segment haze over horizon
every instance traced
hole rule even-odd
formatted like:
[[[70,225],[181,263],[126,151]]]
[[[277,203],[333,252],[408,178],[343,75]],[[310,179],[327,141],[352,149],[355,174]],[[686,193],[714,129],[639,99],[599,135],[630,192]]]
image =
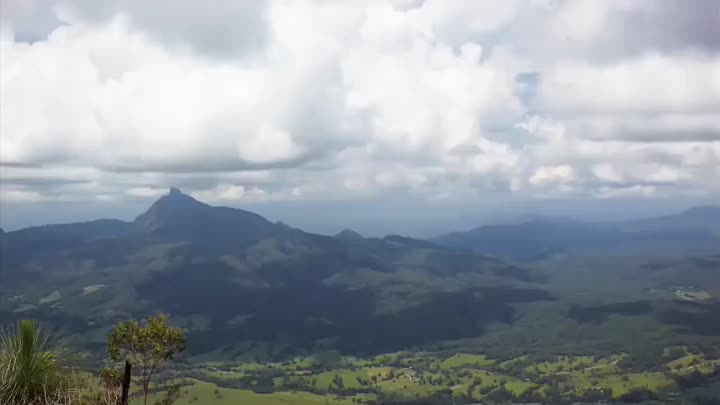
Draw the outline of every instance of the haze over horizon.
[[[397,233],[425,236],[533,215],[558,215],[587,220],[612,220],[667,214],[720,200],[720,34],[717,1],[557,1],[517,0],[500,2],[392,0],[341,3],[279,0],[200,3],[191,1],[115,2],[8,0],[2,2],[0,38],[0,224],[6,230],[41,224],[109,218],[132,219],[173,185],[206,202],[251,210],[311,231],[330,234],[349,226],[367,235]]]
[[[450,232],[468,230],[479,226],[488,225],[523,223],[534,219],[606,223],[617,221],[645,219],[678,214],[700,207],[720,207],[712,201],[704,205],[688,205],[688,201],[657,201],[654,205],[645,200],[596,200],[570,201],[555,200],[523,201],[462,205],[424,204],[418,201],[384,200],[325,202],[309,201],[250,203],[245,205],[229,204],[214,204],[210,205],[243,209],[258,213],[275,222],[281,222],[306,231],[320,234],[333,235],[349,229],[369,238],[396,234],[420,238],[430,238]],[[38,204],[14,205],[4,217],[9,219],[10,226],[2,226],[3,231],[12,231],[25,228],[52,224],[77,223],[102,219],[117,219],[131,222],[151,206],[154,201],[139,201],[123,205],[115,205],[111,203],[86,205],[78,202],[55,202],[66,205],[60,209],[64,216],[59,217],[56,211],[45,217],[45,206]],[[165,195],[188,195],[172,186]]]

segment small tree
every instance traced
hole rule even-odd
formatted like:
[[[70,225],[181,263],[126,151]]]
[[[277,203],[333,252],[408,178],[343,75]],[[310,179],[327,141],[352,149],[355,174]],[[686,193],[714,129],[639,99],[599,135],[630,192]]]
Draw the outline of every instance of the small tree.
[[[123,379],[123,375],[121,371],[117,369],[109,367],[103,367],[99,373],[99,377],[102,388],[98,396],[98,401],[104,405],[116,405],[121,403],[121,391]]]
[[[116,361],[125,360],[140,370],[140,377],[144,395],[144,404],[147,404],[150,382],[158,370],[166,361],[174,358],[175,354],[185,351],[186,339],[183,331],[179,328],[174,328],[167,325],[168,315],[159,313],[148,319],[144,326],[140,326],[137,321],[127,321],[115,326],[109,336],[107,351],[111,360]]]
[[[171,405],[177,401],[182,395],[181,386],[177,384],[172,384],[167,387],[166,393],[164,397],[156,401],[154,405]],[[216,398],[222,398],[222,395],[220,393],[216,393]]]

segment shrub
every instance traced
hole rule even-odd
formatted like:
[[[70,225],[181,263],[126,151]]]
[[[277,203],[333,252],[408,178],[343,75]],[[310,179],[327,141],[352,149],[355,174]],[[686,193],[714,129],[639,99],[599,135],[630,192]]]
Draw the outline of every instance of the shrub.
[[[59,403],[68,403],[79,394],[77,387],[78,379],[72,378],[72,374],[59,366],[60,354],[59,349],[49,346],[47,334],[43,333],[34,322],[27,320],[22,320],[15,329],[7,330],[0,330],[0,404],[37,404],[41,405]]]

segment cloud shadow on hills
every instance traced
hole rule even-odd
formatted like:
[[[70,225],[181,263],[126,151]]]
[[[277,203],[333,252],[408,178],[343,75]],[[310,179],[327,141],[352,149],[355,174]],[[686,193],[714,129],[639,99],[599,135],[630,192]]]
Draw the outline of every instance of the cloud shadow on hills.
[[[630,316],[650,316],[664,324],[676,327],[680,333],[693,335],[720,336],[720,301],[702,302],[675,300],[668,301],[640,301],[593,306],[572,306],[568,312],[568,317],[580,323],[600,323],[605,321],[612,315]]]
[[[568,317],[580,323],[585,323],[592,322],[596,323],[604,321],[609,317],[613,315],[636,316],[648,315],[654,311],[652,304],[648,301],[634,301],[636,302],[617,303],[594,306],[583,306],[575,305],[570,308],[568,312]]]
[[[673,309],[662,311],[659,315],[659,319],[665,323],[678,327],[681,333],[709,336],[720,336],[720,301],[701,303],[689,301],[676,301]]]
[[[544,290],[501,287],[470,288],[452,292],[423,291],[417,302],[406,302],[394,312],[390,307],[378,314],[379,292],[361,288],[353,289],[325,284],[323,280],[338,270],[336,264],[326,258],[309,256],[301,260],[264,266],[254,271],[257,286],[249,286],[233,278],[234,270],[222,262],[185,265],[175,270],[157,273],[140,285],[140,295],[151,298],[157,308],[175,315],[200,315],[211,320],[209,331],[189,331],[190,351],[200,353],[246,341],[262,341],[289,345],[304,350],[315,350],[320,339],[325,342],[324,348],[336,349],[348,353],[364,354],[389,351],[443,341],[481,336],[488,325],[495,322],[512,323],[515,317],[514,304],[555,299]],[[241,315],[247,315],[240,324],[233,325],[231,321]]]

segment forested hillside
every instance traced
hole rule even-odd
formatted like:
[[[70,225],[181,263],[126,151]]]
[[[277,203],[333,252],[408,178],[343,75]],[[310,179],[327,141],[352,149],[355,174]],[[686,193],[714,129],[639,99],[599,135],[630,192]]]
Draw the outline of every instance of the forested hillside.
[[[427,241],[395,235],[370,239],[348,229],[333,237],[309,233],[244,210],[210,206],[173,189],[132,222],[109,220],[37,227],[4,233],[1,240],[0,318],[7,324],[23,319],[36,319],[53,330],[60,343],[87,356],[83,363],[91,372],[103,357],[109,328],[128,319],[144,319],[158,311],[167,312],[188,337],[187,353],[164,379],[192,378],[183,384],[201,391],[204,383],[263,393],[295,389],[315,395],[369,401],[403,400],[399,386],[413,386],[413,395],[443,398],[445,386],[455,398],[544,398],[546,381],[563,381],[554,396],[568,399],[590,395],[591,386],[604,387],[598,398],[619,398],[643,387],[659,398],[678,386],[680,377],[701,368],[694,381],[702,386],[717,371],[718,311],[720,252],[712,209],[691,210],[678,216],[610,224],[588,224],[565,221],[538,221],[515,225],[484,227]],[[457,352],[488,360],[448,366]],[[669,363],[682,357],[695,363],[678,368]],[[652,381],[638,377],[647,372],[660,373]],[[566,357],[593,359],[576,364]],[[682,350],[682,355],[667,356],[668,350]],[[316,360],[329,353],[333,361]]]

